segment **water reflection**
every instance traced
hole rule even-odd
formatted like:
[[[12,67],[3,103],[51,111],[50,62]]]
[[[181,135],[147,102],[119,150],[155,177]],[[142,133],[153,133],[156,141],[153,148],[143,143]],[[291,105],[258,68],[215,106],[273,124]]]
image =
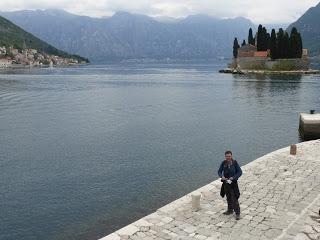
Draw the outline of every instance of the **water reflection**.
[[[245,92],[246,96],[252,96],[252,92],[256,92],[255,96],[260,102],[262,97],[269,93],[270,94],[276,93],[281,94],[288,92],[298,91],[301,85],[302,75],[282,75],[274,74],[266,75],[260,74],[238,75],[234,74],[236,75],[232,75],[233,79],[233,83],[234,89],[243,88],[248,89]]]
[[[243,80],[248,81],[252,80],[253,81],[262,80],[266,82],[286,82],[284,83],[292,82],[296,82],[300,83],[303,76],[302,74],[248,74],[244,75],[238,74],[232,74],[232,77],[236,80]]]

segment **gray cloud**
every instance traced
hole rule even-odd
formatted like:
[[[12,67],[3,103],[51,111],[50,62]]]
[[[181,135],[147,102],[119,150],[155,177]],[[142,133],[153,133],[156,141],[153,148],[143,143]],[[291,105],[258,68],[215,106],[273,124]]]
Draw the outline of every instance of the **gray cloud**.
[[[166,16],[178,18],[193,14],[206,14],[217,17],[225,18],[241,16],[246,17],[257,23],[286,23],[295,21],[298,18],[309,8],[316,5],[319,0],[296,1],[282,0],[271,0],[267,1],[257,0],[170,0],[13,0],[0,0],[0,10],[7,11],[27,9],[36,9],[59,8],[77,14],[99,17],[112,15],[116,11],[126,11],[154,16]]]

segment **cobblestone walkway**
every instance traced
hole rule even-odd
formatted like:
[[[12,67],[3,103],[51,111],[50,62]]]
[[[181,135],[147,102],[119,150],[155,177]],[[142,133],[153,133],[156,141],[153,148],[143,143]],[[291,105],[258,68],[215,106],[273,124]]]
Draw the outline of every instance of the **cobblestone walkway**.
[[[289,147],[281,149],[266,155],[242,167],[243,175],[239,181],[241,196],[239,200],[241,209],[241,219],[237,221],[233,216],[226,216],[222,214],[226,209],[226,200],[220,197],[220,191],[221,181],[217,180],[193,192],[201,193],[201,209],[195,212],[191,208],[191,193],[159,209],[155,212],[105,237],[100,240],[118,240],[127,239],[146,240],[157,239],[190,240],[194,239],[207,240],[233,240],[237,239],[266,240],[274,239],[279,240],[320,240],[320,217],[319,213],[320,205],[320,140],[297,144],[297,156],[289,156]]]

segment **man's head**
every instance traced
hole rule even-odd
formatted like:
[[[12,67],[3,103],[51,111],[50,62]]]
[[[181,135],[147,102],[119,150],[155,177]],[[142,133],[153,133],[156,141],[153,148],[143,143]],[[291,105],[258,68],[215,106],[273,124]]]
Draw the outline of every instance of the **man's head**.
[[[232,160],[232,152],[229,150],[225,152],[225,156],[226,160]]]

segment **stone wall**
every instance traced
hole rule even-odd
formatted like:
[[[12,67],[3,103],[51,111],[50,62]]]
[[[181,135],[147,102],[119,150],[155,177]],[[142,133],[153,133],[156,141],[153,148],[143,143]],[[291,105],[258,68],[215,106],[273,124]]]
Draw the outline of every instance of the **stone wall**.
[[[270,58],[258,57],[240,57],[236,59],[237,64],[237,68],[238,67],[242,70],[267,70],[282,71],[301,70],[308,70],[309,68],[309,63],[308,59],[285,59],[271,60]]]
[[[308,59],[278,59],[280,60],[272,61],[266,61],[266,67],[271,70],[308,70],[309,68],[309,63]]]
[[[241,57],[237,58],[237,64],[239,68],[243,70],[244,69],[253,70],[251,69],[258,70],[262,70],[266,69],[266,64],[267,59],[262,57]]]
[[[228,68],[236,69],[237,67],[237,61],[234,57],[231,62],[228,64]]]

